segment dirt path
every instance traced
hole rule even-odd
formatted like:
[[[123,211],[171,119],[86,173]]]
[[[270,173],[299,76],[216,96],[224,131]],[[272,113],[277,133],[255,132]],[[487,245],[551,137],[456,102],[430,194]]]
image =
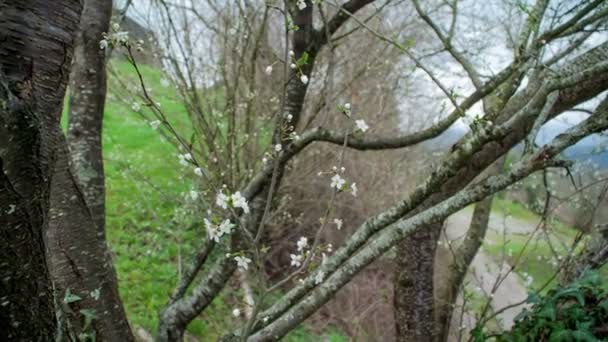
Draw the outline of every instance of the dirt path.
[[[480,250],[471,265],[469,275],[471,280],[476,283],[479,289],[488,295],[490,295],[498,277],[504,277],[510,267],[507,263],[500,264],[491,256]],[[527,298],[527,290],[523,283],[522,279],[515,273],[511,272],[494,292],[491,305],[494,311],[496,311],[519,302]],[[503,228],[507,234],[514,233],[530,233],[534,231],[535,227],[534,223],[503,216],[502,214],[494,213],[490,217],[489,229],[502,233]],[[471,210],[464,210],[453,215],[449,218],[446,232],[447,238],[453,241],[460,240],[464,237],[468,228],[472,212]],[[522,307],[520,306],[505,311],[497,317],[502,324],[503,328],[508,329],[512,326],[516,315],[521,311]]]

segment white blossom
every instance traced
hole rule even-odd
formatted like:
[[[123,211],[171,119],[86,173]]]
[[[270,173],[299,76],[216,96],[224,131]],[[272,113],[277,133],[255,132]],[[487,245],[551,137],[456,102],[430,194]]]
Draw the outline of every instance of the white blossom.
[[[351,110],[351,105],[350,103],[346,103],[345,105],[344,103],[344,108],[347,110]]]
[[[218,243],[220,239],[222,234],[221,233],[218,228],[220,228],[219,227],[212,223],[212,222],[205,218],[204,223],[208,233],[209,239]]]
[[[356,183],[352,183],[350,187],[351,188],[351,192],[356,198],[358,190]]]
[[[290,57],[294,57],[295,55],[294,51],[293,50],[289,50],[289,55]]]
[[[364,120],[356,120],[355,122],[357,129],[361,131],[362,132],[366,132],[369,128],[369,127]]]
[[[332,188],[336,188],[337,190],[341,190],[344,185],[347,182],[338,174],[336,174],[331,178],[331,182],[330,187]]]
[[[277,152],[281,152],[282,150],[282,145],[280,144],[276,144],[274,147],[275,151]]]
[[[228,207],[228,202],[229,198],[222,192],[221,192],[216,195],[216,205],[222,208],[223,209],[227,209]]]
[[[197,191],[193,190],[192,189],[189,193],[190,198],[194,201],[198,199],[199,193]]]
[[[297,242],[297,250],[301,252],[302,251],[308,246],[308,238],[306,237],[301,237]]]
[[[291,63],[290,66],[291,69],[296,69],[296,67],[297,67],[295,63]]]
[[[240,309],[236,308],[234,310],[233,308],[232,315],[235,317],[239,317],[241,313]]]
[[[128,42],[129,38],[129,32],[125,31],[122,31],[114,33],[113,38],[117,41],[121,43],[125,43]]]
[[[272,73],[273,69],[272,65],[270,65],[265,68],[265,72],[269,77]]]
[[[194,172],[197,176],[202,177],[203,175],[203,170],[200,168],[198,167],[194,169]]]
[[[190,163],[189,162],[193,160],[192,155],[189,153],[185,153],[187,154],[181,154],[178,156],[179,160],[179,163],[184,166],[186,166]]]
[[[300,79],[303,84],[307,84],[309,82],[309,78],[305,75],[302,75],[300,78]]]
[[[105,50],[108,46],[108,41],[106,39],[102,39],[99,43],[99,46],[101,50]]]
[[[156,121],[152,121],[148,124],[155,130],[158,129],[161,123],[159,120],[154,120]]]
[[[301,265],[303,256],[301,255],[290,254],[291,262],[291,266],[298,267],[302,266]]]
[[[341,219],[335,218],[334,221],[335,225],[336,223],[336,227],[339,231],[342,228],[343,224],[343,220]]]
[[[136,112],[139,112],[141,108],[140,104],[138,102],[134,102],[131,107],[132,110]]]
[[[297,5],[300,10],[304,10],[307,6],[306,2],[304,1],[306,0],[298,0],[297,3]]]
[[[229,219],[224,220],[219,226],[213,223],[209,220],[205,218],[204,223],[208,233],[210,239],[219,243],[221,236],[230,234],[232,229],[235,225],[231,223]]]
[[[246,214],[249,213],[249,207],[246,198],[242,196],[240,192],[237,191],[237,192],[232,195],[231,200],[232,198],[232,203],[234,207],[241,208]]]
[[[235,227],[235,224],[232,224],[229,219],[226,219],[220,224],[218,228],[221,234],[224,235],[229,235],[234,227]]]
[[[248,258],[243,256],[237,256],[233,258],[237,263],[237,267],[243,271],[249,270],[248,269],[250,262],[251,264],[251,259]]]

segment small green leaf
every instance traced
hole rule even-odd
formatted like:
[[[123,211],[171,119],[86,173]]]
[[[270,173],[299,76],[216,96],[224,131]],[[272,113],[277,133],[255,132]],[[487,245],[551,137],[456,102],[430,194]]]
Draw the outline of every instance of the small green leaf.
[[[599,341],[591,332],[584,330],[577,330],[572,332],[572,335],[576,341],[593,342],[599,342]]]
[[[307,52],[303,52],[302,54],[296,62],[296,66],[299,67],[303,66],[307,64],[308,64],[309,56]]]
[[[71,293],[69,289],[66,292],[63,300],[65,304],[68,304],[76,302],[81,300],[83,299],[79,296]]]

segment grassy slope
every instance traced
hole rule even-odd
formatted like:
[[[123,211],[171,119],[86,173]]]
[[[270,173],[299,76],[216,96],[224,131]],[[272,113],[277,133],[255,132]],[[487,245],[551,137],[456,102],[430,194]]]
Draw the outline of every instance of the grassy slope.
[[[131,324],[154,332],[158,322],[158,312],[166,302],[178,278],[178,263],[180,256],[187,262],[205,234],[203,230],[176,215],[183,203],[183,193],[193,187],[193,176],[179,165],[176,149],[156,132],[138,115],[131,110],[133,99],[129,98],[118,84],[115,76],[110,76],[109,91],[105,113],[103,143],[106,177],[107,203],[107,236],[114,255],[121,295]],[[212,303],[212,307],[188,326],[189,333],[206,341],[215,341],[223,333],[232,330],[237,322],[230,314],[239,297],[237,291],[224,291],[229,293],[218,298]],[[188,132],[188,118],[173,89],[162,82],[162,72],[150,67],[140,66],[146,83],[154,97],[158,101],[172,123],[182,131]],[[314,335],[302,326],[285,339],[291,341],[311,341],[320,339],[340,342],[344,337],[332,329],[320,336]],[[135,75],[131,66],[124,62],[112,61],[111,68],[120,78],[136,85]]]
[[[490,231],[487,236],[496,243],[492,245],[484,245],[485,249],[498,260],[504,259],[514,265],[519,254],[523,255],[518,263],[517,273],[525,277],[525,273],[531,275],[533,280],[530,287],[535,290],[539,289],[552,279],[557,269],[554,263],[552,250],[544,234],[537,234],[535,238],[530,239],[528,234],[511,234],[505,238],[500,234]],[[577,233],[575,228],[553,220],[549,233],[553,248],[562,256],[566,256],[566,251],[574,239]],[[519,203],[504,198],[496,197],[494,203],[493,210],[503,213],[534,224],[539,223],[540,217]],[[608,275],[608,270],[604,266],[602,272]],[[555,283],[554,279],[551,283]]]

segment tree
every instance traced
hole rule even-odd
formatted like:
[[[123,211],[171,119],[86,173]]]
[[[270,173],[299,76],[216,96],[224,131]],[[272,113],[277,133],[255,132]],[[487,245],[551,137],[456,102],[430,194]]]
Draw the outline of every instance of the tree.
[[[61,135],[51,191],[51,217],[47,242],[52,275],[59,297],[71,297],[65,310],[76,335],[107,340],[131,341],[133,338],[118,291],[118,284],[111,255],[105,240],[105,203],[104,176],[101,138],[106,89],[105,51],[101,48],[100,43],[108,31],[112,7],[112,1],[86,1],[84,5],[79,30],[75,39],[74,60],[72,67],[67,140]]]
[[[248,1],[247,6],[227,7],[206,4],[209,14],[192,4],[158,3],[163,31],[158,35],[168,73],[176,83],[198,133],[191,138],[181,136],[143,81],[140,99],[147,111],[137,110],[167,138],[175,143],[186,167],[202,178],[200,193],[209,194],[198,212],[212,212],[205,223],[210,237],[200,248],[161,315],[159,333],[161,340],[180,340],[188,323],[209,306],[237,269],[246,283],[256,286],[244,327],[236,333],[254,341],[280,338],[325,303],[360,270],[399,243],[395,304],[397,329],[400,340],[445,339],[448,314],[436,319],[432,264],[441,222],[451,213],[471,203],[479,202],[475,223],[470,228],[471,245],[464,245],[454,270],[447,302],[452,302],[484,233],[492,194],[541,169],[568,166],[557,157],[560,151],[584,136],[603,130],[605,110],[601,106],[586,120],[544,147],[530,145],[520,162],[502,174],[483,171],[503,157],[516,143],[533,141],[541,125],[563,112],[598,95],[608,87],[605,71],[606,42],[589,49],[584,43],[596,32],[607,16],[601,1],[548,10],[549,1],[540,1],[517,12],[522,24],[518,33],[510,32],[514,55],[500,70],[485,70],[472,54],[462,52],[452,39],[457,28],[458,5],[450,5],[452,27],[441,28],[415,0],[412,9],[440,47],[422,52],[403,31],[384,33],[379,13],[393,4],[389,1],[378,3],[376,12],[365,7],[374,1],[351,0],[339,6],[328,3],[318,5],[308,1],[290,1],[283,7]],[[409,147],[438,136],[461,118],[471,117],[470,132],[461,139],[418,186],[379,214],[367,218],[327,261],[320,260],[320,236],[332,217],[332,204],[321,216],[321,224],[311,225],[312,245],[301,255],[295,255],[296,272],[269,286],[264,278],[264,239],[288,170],[303,156],[302,151],[323,143],[337,146],[336,171],[324,171],[336,177],[330,203],[347,191],[339,166],[345,149],[376,151]],[[333,73],[339,80],[351,56],[346,52],[341,56],[337,47],[356,32],[368,34],[392,48],[439,89],[449,112],[425,128],[407,134],[370,136],[342,96],[330,94]],[[473,87],[468,95],[456,94],[444,85],[432,58],[442,54],[455,61]],[[268,304],[268,294],[302,275],[307,275],[277,300]],[[205,33],[221,46],[199,50],[193,42]],[[201,87],[200,70],[217,70],[205,80],[215,80],[214,87]],[[324,127],[331,115],[350,118],[334,129]],[[482,104],[484,115],[470,115],[476,103]],[[127,55],[137,70],[130,50],[136,46],[126,43]],[[264,72],[278,81],[263,83]],[[252,138],[270,131],[267,141]],[[276,102],[264,101],[276,94],[282,94]],[[318,115],[323,118],[317,128],[312,125]],[[226,94],[223,101],[214,92]],[[547,52],[550,45],[557,53]],[[279,64],[282,74],[274,71]],[[219,206],[213,204],[216,195]]]
[[[58,327],[50,274],[46,262],[47,250],[44,243],[49,221],[51,182],[53,174],[59,136],[59,119],[72,53],[72,39],[78,25],[81,8],[79,1],[66,0],[57,2],[35,1],[17,3],[4,1],[0,2],[0,35],[3,42],[0,47],[0,223],[2,233],[0,271],[2,282],[0,294],[2,301],[0,337],[4,340],[53,340],[65,329]],[[38,30],[44,26],[47,30]]]
[[[131,340],[132,336],[118,295],[114,272],[103,236],[99,234],[75,175],[71,168],[67,144],[59,125],[72,55],[74,35],[78,30],[81,6],[79,1],[50,2],[35,2],[16,5],[2,4],[2,34],[9,43],[3,44],[2,69],[4,91],[3,136],[2,154],[4,176],[2,190],[9,208],[3,214],[3,221],[8,221],[7,232],[14,231],[17,241],[7,236],[7,261],[2,263],[16,268],[11,275],[7,270],[7,305],[16,305],[7,311],[11,315],[4,321],[11,326],[2,332],[9,336],[30,339],[97,338],[103,340]],[[32,248],[22,248],[25,237]],[[15,251],[28,254],[18,259]],[[20,304],[20,300],[34,301],[33,303]],[[26,274],[23,270],[31,270],[32,274]],[[24,330],[22,324],[32,328]],[[55,317],[57,304],[59,316]],[[17,293],[20,299],[13,298]]]
[[[182,274],[171,297],[160,314],[159,341],[180,341],[188,324],[207,308],[238,270],[243,288],[255,288],[247,294],[247,312],[240,328],[224,338],[254,341],[276,340],[284,336],[326,303],[361,270],[397,246],[398,256],[395,295],[396,328],[399,340],[444,339],[446,334],[437,330],[450,317],[435,318],[433,271],[434,252],[441,224],[451,213],[477,202],[477,219],[471,228],[471,245],[464,245],[447,299],[451,302],[467,267],[479,246],[475,236],[483,236],[492,195],[537,171],[570,166],[559,154],[579,140],[608,128],[607,100],[598,96],[608,88],[608,43],[603,38],[594,46],[583,45],[602,25],[608,13],[600,0],[558,9],[546,21],[548,1],[539,0],[532,8],[522,5],[523,26],[514,40],[514,56],[498,70],[475,69],[474,57],[458,50],[451,41],[455,26],[444,32],[415,1],[412,9],[441,43],[438,51],[418,51],[412,37],[383,24],[381,12],[393,2],[379,2],[375,10],[368,7],[374,0],[351,0],[340,5],[299,0],[275,4],[252,1],[234,6],[205,2],[206,13],[193,4],[159,1],[157,22],[164,32],[163,63],[178,88],[196,132],[182,136],[145,83],[133,54],[143,44],[131,42],[123,32],[112,32],[103,43],[122,48],[137,74],[141,93],[132,108],[177,147],[184,169],[196,179],[196,195],[205,194],[193,211],[206,236],[187,271]],[[362,115],[333,86],[348,83],[346,71],[352,55],[338,47],[346,38],[358,39],[362,33],[386,45],[388,52],[402,55],[404,65],[417,70],[441,91],[446,112],[425,128],[408,133],[372,134]],[[51,223],[52,270],[65,272],[72,261],[85,277],[58,273],[57,282],[65,292],[76,284],[75,313],[92,304],[97,313],[111,311],[108,320],[92,320],[98,337],[112,340],[129,333],[119,302],[104,240],[94,237],[85,199],[72,179],[66,152],[60,149],[50,198],[57,210]],[[334,253],[321,240],[331,221],[338,225],[333,203],[358,192],[356,185],[341,168],[346,149],[369,152],[410,147],[440,135],[461,118],[471,118],[468,133],[434,166],[423,181],[386,208],[362,222]],[[323,143],[336,149],[335,168],[319,170],[330,189],[327,204],[308,234],[292,244],[292,273],[270,283],[266,277],[267,250],[273,215],[283,191],[289,193],[285,175],[296,167],[304,151]],[[594,97],[602,102],[586,118],[544,146],[533,145],[540,126],[565,111]],[[462,68],[473,86],[468,95],[459,95],[444,85],[432,58],[444,52]],[[524,155],[505,172],[484,171],[520,142],[527,144]],[[81,246],[86,253],[74,254],[61,245],[64,235],[70,244]],[[209,50],[196,45],[202,30],[211,37]],[[94,302],[97,283],[108,300]],[[483,107],[483,115],[471,115],[477,102]],[[200,70],[216,72],[207,78],[198,76]],[[282,65],[282,75],[273,74],[273,65]],[[259,94],[282,94],[273,100]],[[86,334],[89,327],[86,323],[77,327]],[[285,289],[285,293],[275,297],[277,289]],[[456,24],[456,5],[451,6]],[[328,121],[339,126],[328,129]],[[263,74],[276,79],[265,80]]]

